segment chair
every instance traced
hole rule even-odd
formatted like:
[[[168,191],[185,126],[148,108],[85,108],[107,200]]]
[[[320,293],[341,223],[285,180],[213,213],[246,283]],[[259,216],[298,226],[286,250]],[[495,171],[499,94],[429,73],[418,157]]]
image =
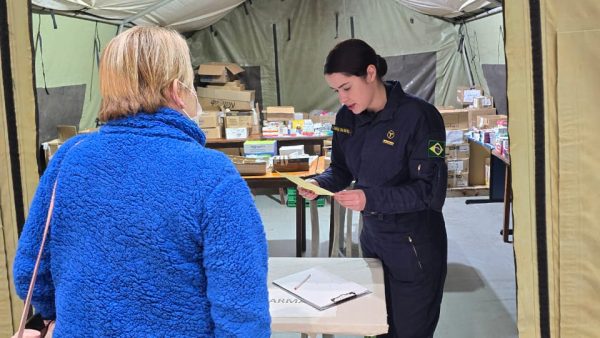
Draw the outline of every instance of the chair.
[[[332,203],[332,215],[330,219],[330,240],[329,253],[330,257],[352,257],[352,229],[353,211],[349,209],[348,210],[334,200]],[[363,216],[359,212],[358,228],[357,230],[359,239],[362,231],[363,223]],[[362,250],[360,245],[358,245],[358,257],[362,257]]]

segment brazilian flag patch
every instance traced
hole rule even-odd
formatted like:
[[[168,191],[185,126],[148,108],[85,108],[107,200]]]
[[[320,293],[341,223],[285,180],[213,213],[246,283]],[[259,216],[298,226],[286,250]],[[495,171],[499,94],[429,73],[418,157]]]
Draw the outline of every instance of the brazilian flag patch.
[[[444,158],[445,156],[445,142],[433,140],[429,140],[428,145],[428,157],[435,157]]]

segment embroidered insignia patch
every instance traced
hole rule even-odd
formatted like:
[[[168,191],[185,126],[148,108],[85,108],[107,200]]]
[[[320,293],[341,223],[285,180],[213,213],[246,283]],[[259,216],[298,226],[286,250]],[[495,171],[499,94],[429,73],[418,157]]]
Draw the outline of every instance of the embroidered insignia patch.
[[[444,158],[445,156],[445,142],[433,140],[429,140],[428,145],[428,156],[431,157],[435,157]]]

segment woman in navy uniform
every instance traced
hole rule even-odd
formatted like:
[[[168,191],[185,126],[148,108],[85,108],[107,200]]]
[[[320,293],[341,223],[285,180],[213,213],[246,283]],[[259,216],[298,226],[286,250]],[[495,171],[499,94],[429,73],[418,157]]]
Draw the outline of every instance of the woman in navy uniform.
[[[446,196],[447,168],[445,161],[445,130],[442,117],[435,107],[425,101],[405,93],[397,81],[381,81],[387,70],[386,62],[364,41],[352,39],[341,42],[329,53],[324,66],[325,79],[338,96],[342,106],[337,115],[334,130],[331,167],[311,182],[336,193],[334,199],[343,206],[362,213],[365,225],[359,239],[364,256],[378,258],[382,261],[384,269],[389,332],[385,337],[432,337],[438,321],[447,267],[447,240],[442,208]],[[315,193],[299,188],[299,193],[309,200],[317,197]],[[344,190],[354,181],[354,189]]]

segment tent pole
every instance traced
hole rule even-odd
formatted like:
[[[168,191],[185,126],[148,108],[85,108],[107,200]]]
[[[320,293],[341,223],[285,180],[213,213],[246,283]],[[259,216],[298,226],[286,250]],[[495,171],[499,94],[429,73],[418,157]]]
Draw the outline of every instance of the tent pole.
[[[126,18],[120,23],[118,33],[122,33],[121,32],[125,24],[132,22],[137,19],[155,10],[164,6],[172,1],[173,0],[163,0],[153,5],[148,7],[142,11],[130,17]]]

